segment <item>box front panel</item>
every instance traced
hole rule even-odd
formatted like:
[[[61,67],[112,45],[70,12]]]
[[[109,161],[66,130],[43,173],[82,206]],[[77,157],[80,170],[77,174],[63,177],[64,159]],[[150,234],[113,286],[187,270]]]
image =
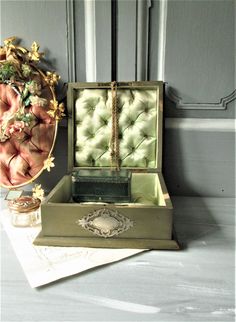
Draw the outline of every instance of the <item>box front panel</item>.
[[[95,237],[106,238],[125,238],[170,239],[172,231],[172,213],[170,209],[160,208],[121,207],[103,206],[94,204],[93,206],[86,206],[70,204],[64,204],[42,208],[43,228],[43,234],[46,236],[62,236],[66,237],[73,236],[93,238]]]
[[[133,239],[140,240],[145,239],[162,240],[171,238],[172,230],[172,207],[161,174],[154,174],[134,173],[131,190],[132,196],[134,202],[120,205],[119,204],[89,203],[73,203],[68,194],[71,190],[71,176],[65,176],[57,186],[43,205],[41,210],[42,216],[43,236],[67,237],[73,237],[87,238],[92,242],[97,240],[97,238],[113,240],[122,239]]]

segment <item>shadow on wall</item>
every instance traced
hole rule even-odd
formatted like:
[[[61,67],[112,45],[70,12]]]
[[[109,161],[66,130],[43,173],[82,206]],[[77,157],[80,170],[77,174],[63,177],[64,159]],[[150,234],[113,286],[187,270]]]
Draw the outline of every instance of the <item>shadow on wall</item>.
[[[55,167],[51,168],[51,172],[43,171],[43,172],[35,182],[41,184],[44,190],[48,192],[53,189],[58,182],[67,172],[67,166],[68,162],[67,159],[68,151],[67,144],[68,146],[67,137],[67,127],[61,126],[59,126],[58,131],[56,142],[53,153],[52,153],[55,158],[54,162],[55,166]]]
[[[211,198],[185,197],[181,197],[174,196],[172,199],[174,210],[174,227],[178,241],[179,241],[181,249],[185,249],[189,247],[193,243],[199,243],[204,247],[212,237],[216,234],[220,236],[222,228],[221,228],[219,219],[220,213],[220,205],[219,207],[219,211],[214,210],[216,206]]]
[[[233,120],[217,119],[183,118],[165,118],[165,125],[163,151],[163,172],[170,195],[194,196],[213,197],[235,197],[235,132],[233,126]]]
[[[163,170],[165,181],[173,203],[174,211],[174,226],[177,238],[180,244],[181,249],[186,249],[192,242],[204,240],[205,235],[214,233],[219,230],[217,223],[206,203],[203,198],[197,198],[199,195],[199,191],[194,190],[194,184],[191,186],[191,180],[187,179],[192,175],[188,173],[189,169],[187,169],[186,161],[187,155],[185,155],[185,149],[183,135],[179,129],[171,129],[167,127],[165,131],[163,151],[164,155],[163,160]],[[192,142],[197,154],[198,147]],[[183,197],[183,195],[187,196],[189,197]]]

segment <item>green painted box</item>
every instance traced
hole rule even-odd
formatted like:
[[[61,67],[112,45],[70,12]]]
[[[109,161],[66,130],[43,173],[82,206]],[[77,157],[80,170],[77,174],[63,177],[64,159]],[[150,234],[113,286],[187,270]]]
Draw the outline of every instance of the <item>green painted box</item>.
[[[178,243],[173,239],[173,209],[162,174],[162,132],[163,110],[163,82],[119,82],[117,83],[69,83],[68,88],[68,111],[69,115],[68,126],[68,175],[64,176],[50,193],[41,206],[42,230],[39,236],[35,239],[34,244],[41,245],[122,248],[179,249]],[[112,203],[98,202],[74,202],[72,198],[72,172],[83,169],[111,169],[115,171],[125,169],[132,172],[131,185],[131,202],[116,202]]]

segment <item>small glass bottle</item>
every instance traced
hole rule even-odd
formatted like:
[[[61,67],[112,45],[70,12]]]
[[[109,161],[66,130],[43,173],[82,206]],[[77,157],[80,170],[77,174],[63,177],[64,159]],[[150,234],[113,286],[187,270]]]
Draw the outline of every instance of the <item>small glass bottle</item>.
[[[8,206],[11,212],[11,222],[13,226],[20,227],[29,227],[34,226],[40,223],[40,211],[39,207],[41,202],[40,199],[34,198],[31,196],[21,196],[21,197],[11,200],[8,202]]]

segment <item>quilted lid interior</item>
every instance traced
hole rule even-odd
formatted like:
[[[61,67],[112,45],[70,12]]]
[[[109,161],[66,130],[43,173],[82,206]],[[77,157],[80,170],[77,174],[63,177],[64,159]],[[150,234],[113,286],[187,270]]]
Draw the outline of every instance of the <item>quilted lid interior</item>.
[[[160,131],[162,116],[160,112],[160,95],[161,91],[159,82],[152,87],[148,81],[146,86],[138,86],[134,85],[130,87],[120,85],[117,89],[117,98],[119,133],[119,156],[121,168],[137,168],[152,169],[161,168],[161,142],[159,142],[158,130]],[[77,87],[73,89],[73,104],[72,108],[73,122],[72,140],[73,144],[73,167],[111,167],[111,147],[112,125],[112,93],[110,88],[87,88],[84,86],[80,87],[78,82]]]

